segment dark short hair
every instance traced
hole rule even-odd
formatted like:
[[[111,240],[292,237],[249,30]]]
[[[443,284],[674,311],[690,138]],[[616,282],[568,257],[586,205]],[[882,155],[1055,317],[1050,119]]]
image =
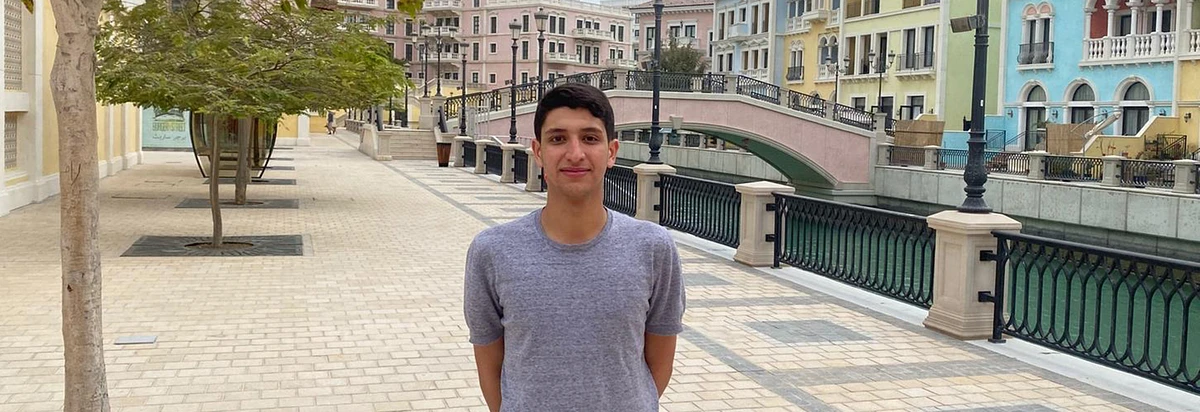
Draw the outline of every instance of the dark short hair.
[[[535,136],[540,142],[542,127],[549,112],[557,108],[566,107],[572,109],[585,108],[595,117],[603,122],[608,140],[614,140],[616,137],[614,113],[606,95],[599,89],[586,83],[568,83],[556,87],[546,92],[538,104],[534,119],[534,130]]]

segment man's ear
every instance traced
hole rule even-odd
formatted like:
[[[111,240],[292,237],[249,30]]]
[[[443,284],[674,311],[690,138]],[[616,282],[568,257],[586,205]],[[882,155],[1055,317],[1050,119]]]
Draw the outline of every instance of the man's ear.
[[[532,140],[532,148],[535,162],[539,168],[542,168],[543,166],[541,151],[541,146],[540,139],[536,138]]]
[[[615,165],[620,144],[618,139],[612,139],[608,145],[610,151],[607,166],[611,168]]]

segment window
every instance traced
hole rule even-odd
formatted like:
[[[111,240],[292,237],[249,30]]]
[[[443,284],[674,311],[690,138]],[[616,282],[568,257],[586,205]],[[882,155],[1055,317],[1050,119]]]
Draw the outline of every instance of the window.
[[[1093,119],[1095,110],[1091,105],[1095,98],[1094,90],[1088,84],[1081,84],[1073,91],[1070,106],[1070,121],[1072,124],[1093,123]]]
[[[908,109],[906,114],[903,109],[901,114],[903,119],[911,120],[915,120],[917,116],[924,112],[925,98],[924,96],[909,96],[907,99],[907,103]]]
[[[756,6],[752,6],[752,11],[751,16],[752,18],[751,23],[750,34],[757,34],[760,32],[758,31],[759,25],[758,26],[759,18],[758,20],[759,12],[759,6],[755,5]]]
[[[529,73],[527,72],[521,72],[521,84],[524,84],[529,83]]]
[[[387,0],[386,3],[386,8],[390,10],[395,10],[395,0]]]
[[[490,73],[489,76],[489,84],[494,84],[497,82],[496,79],[496,74],[494,73]]]
[[[394,35],[395,33],[395,26],[394,22],[388,22],[385,26],[385,34],[390,35]]]
[[[480,0],[473,0],[473,7],[477,8],[480,7]]]
[[[529,57],[529,42],[525,40],[524,39],[521,43],[521,59],[528,59]]]
[[[726,71],[725,66],[725,56],[723,55],[719,55],[718,58],[717,72],[724,72]]]
[[[600,48],[595,46],[592,50],[592,60],[593,64],[600,64],[599,54]]]
[[[549,18],[549,33],[553,33],[557,32],[557,24],[558,20],[557,17],[553,17]]]
[[[718,24],[717,31],[718,29],[717,40],[724,40],[726,36],[725,35],[726,24],[725,21],[725,14],[721,13],[718,17]],[[635,36],[637,36],[636,31],[635,32]]]
[[[857,109],[865,111],[866,105],[866,97],[853,97],[852,100],[852,106]]]
[[[904,69],[912,69],[917,67],[915,57],[917,52],[916,35],[916,29],[907,29],[903,31],[903,53],[901,56],[902,63],[900,68]]]
[[[625,28],[622,24],[622,26],[617,26],[617,41],[620,42],[624,42],[624,36]]]
[[[480,16],[473,16],[472,19],[472,34],[479,34],[480,28]]]
[[[566,22],[566,17],[559,17],[559,34],[565,34]]]
[[[1148,88],[1142,82],[1135,82],[1128,87],[1123,96],[1122,107],[1122,134],[1128,136],[1136,135],[1140,130],[1149,120],[1150,107],[1148,107],[1150,96]]]
[[[558,52],[561,53],[565,53],[565,42],[559,42],[558,45]]]
[[[476,61],[480,60],[480,44],[478,43],[473,43],[472,46],[472,60]]]
[[[497,16],[490,16],[489,19],[489,33],[492,34],[496,34],[497,32]]]
[[[474,83],[478,84],[480,79],[480,73],[476,72],[473,72],[472,75],[471,82]]]
[[[935,26],[927,26],[922,28],[923,33],[921,54],[922,53],[923,57],[921,62],[925,68],[934,67],[934,52],[936,36],[935,35]]]
[[[583,46],[581,45],[576,45],[576,54],[577,58],[581,59],[584,57],[583,50]]]
[[[394,57],[395,55],[395,43],[393,42],[386,42],[388,46],[389,51],[388,55]]]
[[[889,117],[893,117],[894,101],[894,97],[890,96],[883,96],[881,99],[881,103],[878,108],[880,113],[887,115]]]
[[[675,39],[679,37],[680,37],[680,27],[678,26],[671,26],[668,31],[669,33],[669,38],[671,39]]]
[[[413,45],[411,44],[405,44],[405,60],[411,62],[413,59]]]
[[[529,23],[530,17],[528,14],[524,14],[523,16],[522,14],[522,32],[529,32]]]
[[[648,27],[646,30],[646,49],[651,51],[654,47],[654,27]]]
[[[610,24],[609,31],[613,39],[615,39],[616,34],[617,30],[617,26],[614,24]]]
[[[688,25],[684,26],[684,35],[685,37],[696,38],[696,25]]]
[[[617,59],[624,59],[623,49],[618,49],[617,52]]]
[[[583,20],[579,19],[576,20],[577,26],[576,24],[576,29],[582,29],[584,28],[584,24]]]
[[[412,36],[414,35],[413,30],[413,21],[409,19],[405,21],[405,32],[406,36]]]
[[[489,53],[492,54],[496,54],[497,52],[497,44],[495,43],[490,43],[489,46]]]
[[[610,52],[609,59],[616,59],[616,49],[610,49]]]

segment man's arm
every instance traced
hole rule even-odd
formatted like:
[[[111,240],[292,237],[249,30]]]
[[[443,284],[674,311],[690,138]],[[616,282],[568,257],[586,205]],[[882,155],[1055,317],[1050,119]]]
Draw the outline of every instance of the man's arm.
[[[499,412],[501,404],[501,372],[504,355],[504,340],[502,336],[494,342],[486,345],[474,345],[474,350],[480,386],[487,404],[491,412]]]
[[[661,397],[669,383],[673,370],[673,364],[676,347],[677,336],[664,336],[645,333],[645,343],[644,356],[658,390],[658,396]]]

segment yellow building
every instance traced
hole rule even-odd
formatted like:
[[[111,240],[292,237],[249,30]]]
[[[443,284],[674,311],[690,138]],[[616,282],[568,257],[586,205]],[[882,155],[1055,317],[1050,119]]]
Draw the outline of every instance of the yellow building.
[[[837,62],[840,24],[840,5],[837,9],[833,8],[841,3],[831,0],[799,1],[795,0],[787,3],[782,57],[786,66],[784,77],[786,86],[791,90],[835,101],[834,93],[837,89],[836,66]]]
[[[4,59],[4,87],[0,94],[4,107],[4,155],[0,160],[0,217],[24,205],[42,201],[59,193],[59,147],[58,122],[50,87],[50,74],[56,51],[57,36],[53,14],[47,1],[36,1],[33,13],[28,12],[20,0],[5,0],[4,31],[0,44]],[[131,105],[97,106],[99,176],[107,177],[141,162],[140,109]]]
[[[1200,89],[1195,82],[1200,79],[1200,45],[1194,45],[1188,60],[1179,61],[1179,79],[1176,83],[1178,108],[1175,112],[1181,120],[1179,124],[1182,134],[1188,136],[1188,153],[1195,153],[1200,152]],[[1200,21],[1193,23],[1200,27]]]

